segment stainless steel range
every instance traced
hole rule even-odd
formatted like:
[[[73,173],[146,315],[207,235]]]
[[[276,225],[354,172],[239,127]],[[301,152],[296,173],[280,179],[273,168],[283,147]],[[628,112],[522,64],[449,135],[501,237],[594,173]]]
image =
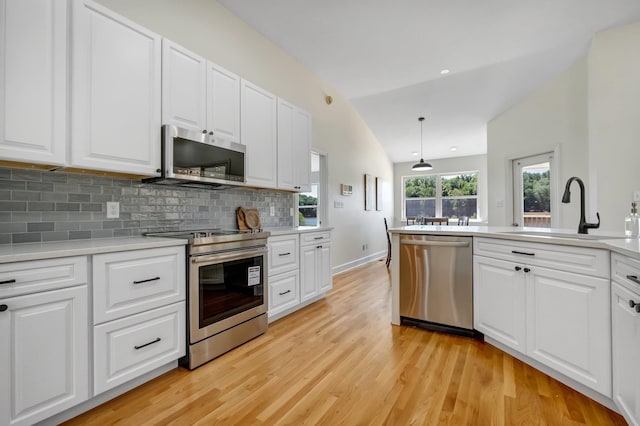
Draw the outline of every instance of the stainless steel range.
[[[212,229],[183,231],[148,233],[144,235],[151,236],[172,237],[188,239],[187,253],[188,313],[188,348],[186,357],[180,363],[188,368],[193,369],[222,354],[264,333],[267,329],[267,239],[270,234],[266,232]]]

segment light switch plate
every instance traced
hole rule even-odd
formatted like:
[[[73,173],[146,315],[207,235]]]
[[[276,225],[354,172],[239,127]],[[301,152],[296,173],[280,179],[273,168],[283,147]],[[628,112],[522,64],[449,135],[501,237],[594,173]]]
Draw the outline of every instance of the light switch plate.
[[[270,216],[275,216],[275,206],[271,205],[273,206],[270,206]]]
[[[640,190],[637,190],[633,192],[633,201],[640,202]]]

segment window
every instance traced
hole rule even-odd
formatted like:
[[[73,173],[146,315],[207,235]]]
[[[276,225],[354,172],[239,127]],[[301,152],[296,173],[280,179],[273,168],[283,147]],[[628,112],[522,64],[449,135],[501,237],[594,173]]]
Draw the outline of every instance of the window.
[[[323,219],[325,215],[324,201],[326,197],[324,190],[326,186],[325,178],[326,162],[326,157],[313,151],[311,154],[311,191],[306,193],[300,193],[298,196],[298,226],[318,226],[323,223]]]
[[[513,222],[521,226],[532,227],[552,227],[552,223],[556,214],[554,206],[552,193],[553,174],[551,173],[553,165],[553,152],[513,160],[513,187],[514,191]]]
[[[477,219],[477,172],[466,172],[464,173],[403,177],[403,192],[404,204],[403,219],[421,216],[428,217],[444,217],[455,218],[466,216],[472,219]]]

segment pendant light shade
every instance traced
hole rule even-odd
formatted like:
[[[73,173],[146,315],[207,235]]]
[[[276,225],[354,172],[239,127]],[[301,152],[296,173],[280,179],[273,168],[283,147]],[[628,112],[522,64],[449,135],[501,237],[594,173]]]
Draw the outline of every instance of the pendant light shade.
[[[420,161],[412,166],[412,171],[427,171],[432,169],[433,168],[431,164],[427,163],[424,162],[423,157],[423,124],[422,124],[425,118],[423,117],[419,117],[418,119],[420,123],[421,133],[421,156]]]

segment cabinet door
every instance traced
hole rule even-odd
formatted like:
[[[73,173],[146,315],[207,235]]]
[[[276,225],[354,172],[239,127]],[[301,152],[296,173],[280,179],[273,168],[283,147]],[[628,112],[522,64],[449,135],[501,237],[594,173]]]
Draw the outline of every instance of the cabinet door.
[[[67,28],[68,2],[56,0],[0,0],[0,160],[6,160],[53,165],[64,165],[66,160],[67,119]]]
[[[160,165],[161,95],[161,37],[89,0],[73,1],[72,16],[72,107],[71,162],[73,167],[139,175],[156,176]]]
[[[269,188],[275,188],[277,184],[276,173],[277,156],[276,141],[276,100],[275,96],[253,84],[242,80],[241,125],[242,143],[246,145],[246,169],[247,185]]]
[[[610,293],[609,280],[532,266],[531,272],[527,273],[527,355],[606,396],[611,398],[611,352]]]
[[[240,144],[240,77],[209,61],[207,67],[207,130],[213,132],[216,138],[220,138]]]
[[[298,305],[300,301],[298,289],[299,289],[299,274],[298,270],[292,270],[269,278],[269,293],[268,297],[269,307],[268,314],[270,318],[285,310]]]
[[[613,281],[612,286],[612,318],[613,390],[613,399],[616,404],[630,424],[640,424],[640,370],[637,365],[640,358],[640,314],[630,307],[629,302],[640,303],[640,295],[632,292]]]
[[[278,99],[277,124],[277,183],[279,189],[293,190],[296,185],[296,179],[294,175],[294,160],[295,156],[294,149],[294,126],[293,124],[295,112],[295,107],[282,99]]]
[[[206,83],[206,59],[166,39],[162,39],[162,124],[171,124],[199,132],[206,130],[206,100],[207,96]]]
[[[300,192],[311,192],[311,186],[310,164],[311,158],[311,115],[298,108],[294,111],[293,128],[293,149],[294,155],[293,162],[295,182],[295,189]]]
[[[0,365],[4,378],[0,382],[0,425],[21,425],[31,424],[49,417],[88,399],[88,335],[87,286],[79,286],[0,300],[8,309],[0,314],[0,335],[4,336],[0,349]]]
[[[331,266],[331,245],[327,243],[323,243],[317,250],[318,262],[318,270],[317,274],[319,281],[319,293],[325,293],[333,287],[332,281]]]
[[[318,257],[316,252],[317,250],[315,245],[311,246],[303,246],[300,250],[301,254],[300,261],[300,266],[301,292],[300,296],[301,302],[303,302],[314,297],[318,294],[318,279],[317,275],[318,265]]]
[[[508,346],[521,352],[525,352],[525,294],[524,279],[522,268],[517,272],[515,263],[478,256],[474,256],[474,328],[488,336]]]

